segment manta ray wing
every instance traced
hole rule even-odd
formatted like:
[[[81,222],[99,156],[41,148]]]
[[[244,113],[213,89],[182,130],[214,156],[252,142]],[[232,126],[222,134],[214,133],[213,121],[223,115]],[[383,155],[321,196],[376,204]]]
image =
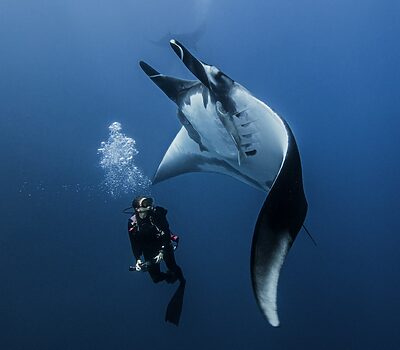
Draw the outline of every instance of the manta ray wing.
[[[171,144],[164,156],[157,170],[153,180],[154,184],[179,175],[192,172],[205,172],[218,173],[228,175],[255,186],[252,179],[246,178],[220,156],[217,153],[204,150],[202,150],[199,144],[195,141],[192,138],[185,127],[182,127]]]
[[[252,244],[251,261],[251,274],[254,293],[259,306],[272,326],[280,326],[277,312],[277,288],[280,271],[286,256],[296,237],[304,221],[308,207],[303,188],[301,163],[297,146],[292,133],[287,126],[289,137],[288,151],[281,169],[269,193],[261,210],[255,227]]]

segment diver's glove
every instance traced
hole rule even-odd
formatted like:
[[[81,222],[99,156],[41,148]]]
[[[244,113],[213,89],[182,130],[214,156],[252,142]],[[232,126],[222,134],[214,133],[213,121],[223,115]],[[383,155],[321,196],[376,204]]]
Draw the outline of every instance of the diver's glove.
[[[142,262],[140,259],[138,259],[135,266],[136,271],[141,271],[142,267],[141,268]]]
[[[160,250],[159,254],[154,257],[154,260],[156,264],[160,263],[163,258],[164,253],[162,252],[164,251]]]

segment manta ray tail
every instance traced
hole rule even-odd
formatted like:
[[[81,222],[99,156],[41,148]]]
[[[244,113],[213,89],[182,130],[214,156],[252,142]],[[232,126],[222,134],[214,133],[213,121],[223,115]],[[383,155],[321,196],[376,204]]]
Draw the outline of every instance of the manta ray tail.
[[[164,75],[160,73],[148,64],[143,61],[140,61],[139,64],[142,69],[157,86],[173,101],[177,103],[179,95],[183,92],[187,90],[198,83],[197,81],[185,80],[172,77]]]
[[[317,244],[315,240],[309,231],[304,224],[302,226],[306,232],[310,239],[311,239],[315,246],[317,246]]]

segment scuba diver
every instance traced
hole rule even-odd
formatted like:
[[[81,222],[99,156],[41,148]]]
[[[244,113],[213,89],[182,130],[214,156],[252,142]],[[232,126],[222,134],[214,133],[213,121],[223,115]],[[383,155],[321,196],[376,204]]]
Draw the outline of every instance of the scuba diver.
[[[128,220],[128,231],[133,254],[136,260],[136,265],[129,270],[143,271],[148,272],[153,282],[156,283],[163,281],[169,283],[173,283],[179,280],[181,284],[186,282],[181,269],[176,263],[174,253],[174,243],[177,244],[178,236],[171,234],[166,216],[167,212],[165,208],[158,206],[153,206],[153,200],[151,197],[139,196],[134,199],[131,206],[134,210],[134,215]],[[165,273],[160,270],[160,264],[163,259],[168,269]],[[143,254],[144,261],[140,258]]]
[[[153,282],[156,283],[163,281],[169,283],[173,283],[179,280],[179,285],[169,302],[167,306],[165,317],[165,321],[178,326],[180,319],[183,303],[186,282],[181,269],[176,263],[174,255],[174,250],[177,246],[179,238],[170,231],[168,222],[166,218],[167,210],[159,206],[153,206],[153,199],[149,197],[141,196],[134,199],[132,203],[134,213],[130,218],[128,222],[128,230],[133,254],[136,259],[136,265],[130,267],[130,271],[139,271],[148,272]],[[160,270],[160,264],[163,259],[168,269],[165,273]],[[141,259],[143,254],[144,262]]]

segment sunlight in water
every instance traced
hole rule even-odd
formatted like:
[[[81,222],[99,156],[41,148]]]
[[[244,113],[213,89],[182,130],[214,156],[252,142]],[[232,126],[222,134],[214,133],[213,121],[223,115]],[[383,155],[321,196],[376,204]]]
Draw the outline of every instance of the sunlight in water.
[[[102,142],[98,152],[101,158],[99,163],[101,167],[105,172],[105,178],[104,183],[108,192],[113,196],[125,194],[130,194],[138,192],[148,194],[150,191],[151,181],[148,177],[144,175],[140,168],[135,164],[135,158],[139,152],[137,149],[135,140],[122,133],[122,125],[118,122],[114,122],[109,127],[110,134],[108,140]]]

